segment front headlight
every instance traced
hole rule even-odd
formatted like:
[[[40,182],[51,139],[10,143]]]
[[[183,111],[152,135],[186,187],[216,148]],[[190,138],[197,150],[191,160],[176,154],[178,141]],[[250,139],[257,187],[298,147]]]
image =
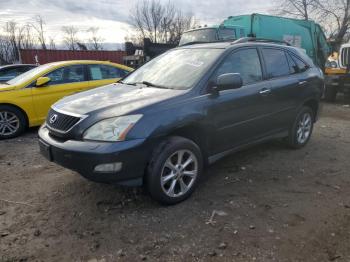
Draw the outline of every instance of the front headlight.
[[[87,140],[105,141],[107,142],[124,141],[127,134],[136,123],[141,119],[142,115],[129,115],[127,116],[122,116],[103,120],[95,124],[89,128],[84,132],[83,138]]]

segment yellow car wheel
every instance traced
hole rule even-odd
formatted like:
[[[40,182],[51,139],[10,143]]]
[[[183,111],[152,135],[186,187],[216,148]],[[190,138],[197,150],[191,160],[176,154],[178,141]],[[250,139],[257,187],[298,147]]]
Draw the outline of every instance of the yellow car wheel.
[[[0,139],[6,139],[16,137],[22,133],[26,129],[27,123],[26,118],[22,112],[18,109],[16,107],[5,105],[0,105]]]

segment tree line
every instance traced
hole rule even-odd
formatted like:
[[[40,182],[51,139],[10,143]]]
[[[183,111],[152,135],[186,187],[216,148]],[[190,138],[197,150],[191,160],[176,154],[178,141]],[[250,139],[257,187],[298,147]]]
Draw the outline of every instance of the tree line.
[[[20,58],[19,50],[24,49],[36,49],[53,50],[57,49],[57,42],[55,38],[51,37],[46,34],[46,23],[39,14],[31,19],[31,21],[24,24],[20,24],[14,21],[9,21],[0,26],[1,30],[0,31],[0,64],[6,64],[18,62]],[[63,26],[61,29],[61,33],[62,37],[61,41],[68,50],[103,50],[103,38],[98,35],[99,27],[91,27],[86,30],[82,30],[74,26]],[[79,33],[84,31],[88,37],[87,39],[82,39],[79,37]]]

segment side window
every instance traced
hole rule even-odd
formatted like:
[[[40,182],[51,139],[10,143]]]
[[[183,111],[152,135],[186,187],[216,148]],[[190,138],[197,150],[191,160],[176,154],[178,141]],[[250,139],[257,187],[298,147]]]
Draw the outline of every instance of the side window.
[[[22,67],[18,70],[22,73],[26,72],[34,68],[36,67],[29,66],[27,67]]]
[[[51,85],[79,82],[86,81],[85,79],[84,66],[82,65],[76,65],[72,66],[69,66],[57,69],[45,75],[51,79],[50,84]]]
[[[240,37],[244,37],[245,36],[244,29],[240,29]]]
[[[297,57],[293,55],[293,59],[296,63],[299,70],[299,72],[303,72],[307,70],[310,67],[300,59]]]
[[[123,71],[115,67],[110,66],[106,65],[99,65],[95,64],[97,65],[89,65],[89,68],[92,81],[93,80],[98,80],[107,79],[120,78],[124,76],[125,75]]]
[[[219,29],[219,36],[221,40],[225,40],[236,39],[236,34],[234,29],[226,28],[222,28],[224,29]]]
[[[214,75],[215,78],[222,74],[231,73],[240,73],[243,81],[243,85],[245,85],[260,81],[262,80],[262,73],[260,61],[257,50],[254,48],[246,49],[237,51],[229,55],[219,67]]]
[[[7,69],[3,69],[0,73],[0,76],[3,77],[14,77],[20,74],[16,68],[11,68]]]
[[[283,76],[291,74],[290,73],[289,65],[287,59],[287,58],[284,51],[283,50],[268,48],[267,48],[262,49],[262,50],[266,66],[268,78],[274,78]]]
[[[298,73],[299,71],[299,69],[297,65],[292,58],[287,52],[286,54],[287,58],[290,69],[290,73],[293,74]]]

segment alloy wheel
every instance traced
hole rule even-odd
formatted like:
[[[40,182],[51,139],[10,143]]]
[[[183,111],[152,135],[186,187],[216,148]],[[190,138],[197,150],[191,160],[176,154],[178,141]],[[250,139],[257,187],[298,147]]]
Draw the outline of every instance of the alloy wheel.
[[[301,117],[298,124],[297,131],[297,140],[299,144],[304,144],[308,139],[311,133],[312,125],[312,117],[310,113],[306,112]]]
[[[0,135],[6,136],[10,136],[16,133],[18,130],[20,126],[20,121],[16,114],[13,113],[8,111],[0,111]]]
[[[162,169],[161,178],[161,186],[165,194],[170,197],[178,197],[184,195],[193,185],[196,179],[198,172],[198,161],[194,153],[189,150],[178,150],[169,157],[165,162]]]

